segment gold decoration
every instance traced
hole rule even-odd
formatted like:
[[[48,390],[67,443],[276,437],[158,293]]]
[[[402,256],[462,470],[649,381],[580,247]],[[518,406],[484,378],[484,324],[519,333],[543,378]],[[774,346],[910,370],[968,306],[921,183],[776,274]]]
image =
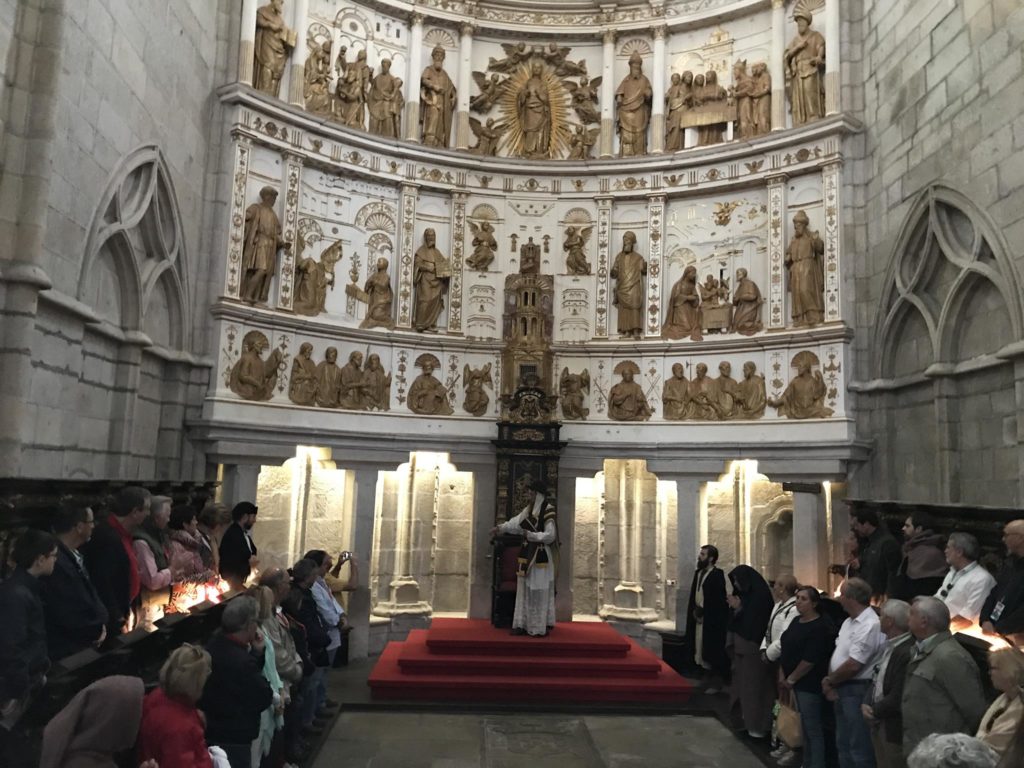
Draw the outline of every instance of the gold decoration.
[[[538,158],[558,158],[564,156],[569,147],[572,136],[572,127],[568,122],[570,99],[565,87],[553,67],[539,58],[533,58],[528,64],[520,63],[512,69],[498,101],[503,118],[502,123],[507,129],[503,137],[502,146],[510,156]],[[525,100],[533,88],[539,84],[541,90],[540,97],[546,97],[547,117],[548,124],[542,133],[546,134],[546,147],[538,146],[533,154],[527,155],[529,140],[523,117],[525,110],[520,105],[521,97]]]

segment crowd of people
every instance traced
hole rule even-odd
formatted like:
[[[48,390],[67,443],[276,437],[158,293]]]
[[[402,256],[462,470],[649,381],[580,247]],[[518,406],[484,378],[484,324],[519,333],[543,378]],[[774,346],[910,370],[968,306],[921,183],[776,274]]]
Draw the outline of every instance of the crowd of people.
[[[1011,521],[1003,530],[1006,558],[995,576],[980,563],[979,541],[970,533],[956,532],[946,538],[936,533],[934,522],[918,512],[905,520],[902,546],[872,510],[853,511],[847,562],[833,570],[844,578],[834,598],[811,585],[800,585],[792,575],[780,575],[772,586],[752,567],[742,564],[725,573],[717,566],[719,552],[713,545],[702,546],[690,593],[688,644],[694,663],[702,670],[704,693],[717,694],[729,686],[732,707],[750,739],[773,741],[772,757],[782,766],[861,768],[1021,768],[1024,764],[1024,652],[1018,647],[1024,639],[1024,520]],[[979,666],[954,633],[966,631],[989,642],[988,673],[991,686],[985,686]],[[992,688],[998,694],[993,702],[985,694]]]
[[[348,626],[339,595],[358,586],[358,566],[349,551],[334,558],[322,549],[309,551],[289,569],[261,568],[252,533],[259,509],[250,502],[241,502],[230,511],[215,503],[198,510],[130,485],[117,493],[107,520],[98,522],[89,506],[66,503],[54,515],[51,532],[28,529],[14,540],[10,560],[14,570],[0,584],[0,762],[8,768],[37,764],[19,720],[44,688],[52,663],[90,648],[105,649],[119,636],[140,628],[152,632],[163,615],[184,611],[209,596],[229,590],[218,630],[204,648],[186,644],[174,650],[160,669],[159,685],[147,694],[140,678],[117,675],[101,679],[79,692],[44,728],[41,767],[114,766],[117,754],[134,750],[133,763],[145,768],[281,768],[301,762],[310,751],[310,738],[321,732],[339,705],[328,697],[328,671],[336,664]],[[349,578],[341,579],[341,568],[349,563]]]

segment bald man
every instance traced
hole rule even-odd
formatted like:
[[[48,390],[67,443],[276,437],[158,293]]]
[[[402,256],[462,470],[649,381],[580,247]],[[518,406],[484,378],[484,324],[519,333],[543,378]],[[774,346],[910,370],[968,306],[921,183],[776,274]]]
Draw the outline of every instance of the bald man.
[[[781,655],[781,636],[793,619],[797,616],[795,603],[798,584],[794,576],[790,574],[782,574],[775,579],[772,589],[775,604],[766,631],[765,637],[762,641],[760,648],[763,655],[762,660],[768,662],[777,662]]]
[[[987,632],[1006,635],[1024,632],[1024,518],[1009,522],[1004,528],[1003,539],[1007,552],[1007,557],[999,574],[995,585],[983,605],[980,618],[983,629]]]

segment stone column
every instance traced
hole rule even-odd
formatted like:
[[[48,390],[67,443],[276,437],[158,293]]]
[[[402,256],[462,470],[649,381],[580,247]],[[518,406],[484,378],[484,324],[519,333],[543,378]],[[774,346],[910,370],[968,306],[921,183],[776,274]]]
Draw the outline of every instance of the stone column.
[[[463,262],[465,241],[467,193],[455,191],[452,195],[451,240],[449,253],[451,262],[451,279],[449,284],[448,301],[449,318],[448,323],[448,333],[462,335],[462,322]]]
[[[467,150],[469,146],[470,129],[469,122],[469,108],[471,87],[472,57],[472,48],[474,25],[465,22],[461,27],[457,89],[456,136],[456,149]]]
[[[223,466],[220,501],[230,507],[242,501],[256,501],[259,475],[261,469],[260,465],[250,464],[228,464]]]
[[[1016,409],[1016,420],[1017,463],[1018,467],[1017,480],[1017,499],[1024,498],[1024,345],[1017,345],[1012,358],[1014,369],[1014,386]]]
[[[785,304],[786,278],[785,261],[786,204],[788,175],[783,174],[768,177],[769,221],[769,240],[768,247],[770,267],[769,300],[769,308],[767,325],[769,329],[782,329],[786,327],[786,309]]]
[[[843,312],[841,290],[842,285],[841,254],[841,195],[840,179],[842,163],[838,161],[825,165],[822,169],[822,185],[825,217],[823,237],[824,247],[824,322],[836,322],[841,320]]]
[[[794,515],[793,526],[794,574],[799,583],[820,586],[827,585],[827,574],[829,562],[827,520],[822,489],[819,484],[800,484],[805,490],[794,490],[793,495]]]
[[[696,561],[702,543],[699,539],[700,500],[704,484],[698,479],[691,477],[677,477],[675,481],[677,485],[677,573],[676,578],[676,632],[686,633],[688,620],[687,611],[690,589]]]
[[[469,618],[490,619],[492,608],[493,571],[494,567],[493,549],[489,532],[495,523],[496,476],[493,464],[483,467],[466,467],[474,472],[474,491],[471,554],[471,575],[469,597]]]
[[[613,143],[615,110],[614,99],[615,84],[614,78],[615,30],[605,30],[603,38],[603,52],[601,98],[601,127],[599,157],[604,158],[609,158],[613,156]]]
[[[110,405],[111,420],[107,445],[109,456],[107,470],[110,477],[130,477],[135,471],[129,466],[133,451],[135,418],[141,379],[142,350],[151,344],[151,340],[139,331],[127,331],[125,342],[118,346]]]
[[[959,467],[960,444],[959,437],[960,414],[957,381],[952,375],[952,366],[940,366],[931,366],[929,373],[933,375],[933,402],[936,430],[935,475],[938,487],[936,496],[939,500],[951,503],[960,502]],[[963,446],[969,450],[971,446]]]
[[[658,618],[657,611],[650,607],[645,597],[644,582],[649,582],[655,558],[656,520],[656,494],[650,494],[651,485],[656,485],[656,477],[647,473],[643,462],[635,460],[618,460],[617,472],[606,474],[605,498],[600,528],[603,532],[601,559],[610,576],[618,580],[610,594],[602,588],[599,614],[604,618],[631,621],[653,621]]]
[[[595,303],[596,307],[595,338],[609,338],[609,298],[608,281],[610,250],[612,198],[608,197],[598,197],[597,201],[598,207],[597,240],[598,250],[596,270],[596,294]]]
[[[349,659],[365,658],[368,654],[371,596],[369,584],[377,485],[380,467],[359,465],[355,470],[355,499],[352,509],[354,520],[352,540],[347,547],[354,553],[360,569],[360,581],[355,591],[350,593],[347,609],[349,621],[353,628],[349,642]]]
[[[240,82],[250,85],[254,83],[254,58],[257,6],[258,0],[243,0],[240,27],[240,38],[238,68],[238,78]]]
[[[648,197],[648,231],[649,235],[648,256],[648,275],[646,335],[650,338],[660,338],[661,330],[661,298],[662,250],[665,234],[665,194],[656,194]]]
[[[786,25],[785,0],[772,0],[772,38],[771,57],[769,68],[772,83],[771,124],[772,130],[780,130],[786,128],[786,108],[784,56],[786,45]]]
[[[277,308],[291,312],[293,306],[295,274],[295,256],[297,252],[296,239],[300,182],[303,163],[301,155],[287,151],[283,154],[284,162],[284,202],[281,220],[283,239],[293,247],[280,251],[280,269],[278,277]]]
[[[308,27],[308,12],[309,0],[294,0],[294,10],[292,27],[296,34],[297,39],[296,46],[292,54],[290,64],[290,73],[288,97],[289,103],[299,107],[304,107],[304,72],[308,51],[306,39]]]
[[[422,569],[422,563],[418,563],[416,555],[433,536],[434,532],[423,524],[425,516],[422,512],[424,507],[432,507],[434,512],[432,516],[436,521],[436,500],[423,498],[424,489],[420,489],[417,474],[417,454],[413,453],[398,479],[396,504],[393,518],[389,516],[387,510],[382,510],[378,523],[379,530],[374,534],[379,537],[383,547],[394,541],[387,600],[378,602],[373,612],[380,616],[415,615],[430,615],[432,605],[424,599],[416,573]]]
[[[412,141],[419,142],[420,91],[423,66],[422,61],[423,29],[424,15],[419,13],[412,13],[411,20],[408,74],[405,81],[406,89],[406,112],[405,116],[406,126],[406,139]]]
[[[577,475],[568,472],[560,466],[557,487],[556,507],[558,514],[557,522],[559,539],[561,546],[559,557],[561,565],[557,572],[556,591],[556,621],[571,621],[573,614],[573,575],[571,566],[575,551],[575,520],[573,512],[576,507],[576,487]]]
[[[665,139],[665,103],[666,81],[666,39],[667,28],[665,24],[653,28],[653,69],[651,74],[652,94],[652,109],[651,126],[652,134],[651,153],[660,153],[664,151]]]
[[[240,295],[240,287],[244,271],[242,260],[244,245],[244,216],[247,206],[256,200],[246,200],[248,170],[251,153],[251,141],[246,137],[234,135],[235,155],[232,181],[231,204],[228,235],[224,293],[226,298],[238,299]]]
[[[824,14],[825,18],[824,36],[826,43],[825,80],[825,115],[832,115],[840,112],[840,89],[841,83],[840,60],[840,5],[839,0],[828,0],[825,4]]]
[[[418,185],[404,182],[401,186],[401,194],[398,229],[399,233],[398,276],[397,296],[399,301],[397,319],[397,326],[401,328],[411,328],[412,315],[413,284],[415,244],[415,228],[418,193]]]

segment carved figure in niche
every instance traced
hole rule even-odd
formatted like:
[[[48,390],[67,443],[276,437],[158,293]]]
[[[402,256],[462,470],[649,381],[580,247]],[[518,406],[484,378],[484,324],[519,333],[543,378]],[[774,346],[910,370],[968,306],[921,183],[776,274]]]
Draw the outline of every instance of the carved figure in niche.
[[[363,354],[354,350],[350,355],[349,360],[341,369],[339,386],[340,390],[339,403],[342,408],[353,410],[361,410],[365,409],[363,392],[364,386],[364,371],[362,370]]]
[[[719,281],[715,279],[714,275],[709,273],[706,277],[704,283],[699,286],[699,290],[702,306],[706,309],[713,308],[719,306]]]
[[[470,148],[471,153],[483,156],[496,156],[500,138],[505,130],[505,126],[498,126],[493,118],[488,118],[485,125],[475,118],[469,117],[469,123],[472,131],[478,140],[476,145]]]
[[[313,347],[311,343],[305,341],[300,347],[298,355],[294,357],[288,394],[290,400],[298,405],[309,406],[315,405],[317,384],[317,367],[312,358]]]
[[[381,72],[372,80],[367,98],[369,117],[369,133],[386,138],[398,138],[400,134],[401,116],[404,105],[404,101],[401,90],[402,81],[390,73],[391,59],[384,59],[380,62]]]
[[[494,387],[490,373],[492,364],[488,363],[479,369],[472,369],[467,363],[464,367],[463,380],[465,395],[463,406],[464,410],[474,416],[483,416],[487,409],[489,404],[489,397],[484,389],[485,385]]]
[[[456,101],[456,89],[450,78],[443,68],[446,53],[439,44],[431,51],[432,65],[424,70],[421,79],[421,107],[422,143],[428,147],[448,148],[450,140],[452,122]]]
[[[647,273],[647,262],[635,251],[636,237],[632,230],[624,233],[622,249],[615,258],[610,275],[616,282],[614,292],[613,304],[618,307],[618,316],[617,325],[620,335],[637,339],[641,338],[644,325],[644,305],[645,301],[644,277]]]
[[[706,421],[716,421],[721,419],[719,393],[716,381],[707,376],[708,369],[706,364],[700,362],[696,367],[696,377],[690,382],[689,393],[691,400],[691,412],[689,418],[693,420]]]
[[[719,398],[719,418],[724,420],[735,418],[738,406],[738,383],[731,377],[731,363],[722,360],[719,364],[719,375],[715,383]]]
[[[341,385],[341,370],[336,364],[338,352],[334,346],[326,348],[325,358],[317,367],[316,406],[330,408],[336,408],[340,406]]]
[[[473,72],[472,75],[481,92],[470,100],[470,110],[484,114],[490,111],[503,93],[506,82],[497,74],[492,74],[489,81],[485,72]]]
[[[577,125],[573,134],[570,140],[570,150],[569,159],[578,160],[592,159],[592,152],[598,138],[600,132],[600,128],[587,129],[582,125]]]
[[[717,73],[713,70],[709,70],[704,77],[703,84],[698,88],[695,80],[695,90],[702,105],[718,103],[724,103],[728,95],[726,90],[718,84]],[[727,123],[715,123],[698,127],[698,146],[707,146],[724,141]]]
[[[313,48],[304,64],[304,101],[306,110],[319,114],[330,115],[332,110],[332,101],[329,86],[331,78],[330,64],[332,48],[331,40],[327,40]]]
[[[411,385],[408,396],[408,403],[410,410],[414,413],[424,415],[451,415],[453,411],[448,398],[448,391],[440,381],[433,376],[433,371],[441,366],[439,360],[432,354],[426,353],[421,355],[416,359],[415,364],[422,372]]]
[[[367,279],[364,289],[364,293],[368,307],[366,316],[360,324],[360,328],[373,328],[382,327],[390,330],[394,329],[394,322],[392,318],[393,291],[391,285],[391,279],[387,272],[389,263],[386,258],[380,257],[377,261],[375,273]]]
[[[424,231],[423,245],[416,251],[414,262],[414,276],[413,280],[416,290],[416,295],[413,320],[413,327],[420,332],[436,332],[438,319],[444,306],[444,295],[447,290],[451,275],[451,265],[444,255],[435,247],[436,237],[434,230],[429,228]]]
[[[598,95],[598,90],[603,80],[601,76],[591,79],[582,74],[578,84],[568,80],[562,81],[563,86],[570,92],[572,100],[572,107],[583,124],[594,123],[600,123],[600,113],[597,109]]]
[[[737,404],[737,408],[734,414],[735,419],[760,419],[763,415],[767,401],[764,378],[756,372],[756,366],[753,362],[749,361],[743,364],[743,380],[738,383],[735,397]]]
[[[683,124],[683,116],[686,110],[692,103],[693,75],[691,71],[686,71],[681,74],[673,73],[671,77],[671,85],[665,97],[666,107],[666,133],[665,148],[667,152],[675,152],[684,148],[685,130]]]
[[[809,232],[809,218],[804,211],[800,209],[793,218],[794,234],[786,249],[785,263],[788,273],[791,298],[792,314],[795,326],[812,326],[822,322],[824,309],[824,269],[823,264],[824,244],[816,231]]]
[[[665,419],[676,421],[689,419],[692,415],[692,410],[689,392],[689,383],[685,377],[683,364],[675,363],[672,367],[672,377],[666,380],[663,386],[662,398],[663,410]]]
[[[335,265],[343,257],[341,241],[337,241],[324,251],[319,262],[310,257],[300,256],[296,262],[296,282],[294,304],[294,311],[299,314],[315,316],[325,311],[326,296],[328,287],[333,288],[335,280]]]
[[[540,245],[533,242],[533,237],[528,237],[528,242],[522,245],[520,249],[520,274],[538,274],[540,265]]]
[[[251,303],[265,303],[268,299],[271,280],[275,274],[278,249],[283,248],[288,251],[292,246],[282,238],[282,228],[274,208],[278,194],[277,190],[270,186],[265,186],[260,191],[261,202],[250,205],[246,210],[244,228],[244,242],[242,258],[244,273],[241,286],[241,299]]]
[[[667,315],[662,327],[662,337],[668,339],[680,339],[689,337],[692,341],[700,341],[703,337],[701,331],[702,321],[699,296],[697,289],[697,268],[691,264],[685,268],[682,277],[676,282],[671,291]]]
[[[811,29],[813,18],[811,13],[797,10],[793,15],[799,32],[789,43],[784,54],[784,64],[789,86],[790,107],[793,125],[798,126],[823,117],[825,113],[825,101],[823,72],[825,65],[825,38],[819,33]]]
[[[793,363],[799,374],[792,380],[778,399],[768,399],[768,404],[777,409],[780,416],[792,419],[826,418],[833,415],[833,410],[823,405],[827,389],[820,371],[812,371],[813,366],[819,364],[818,358],[812,352],[804,351],[794,356]]]
[[[642,72],[642,58],[635,51],[629,60],[630,73],[620,84],[615,94],[615,101],[617,109],[617,130],[620,142],[619,157],[641,156],[647,153],[647,131],[649,124],[653,91],[650,81]]]
[[[340,81],[344,79],[348,64],[347,59],[347,46],[341,45],[339,49],[339,53],[335,63],[336,78]]]
[[[287,60],[297,41],[296,33],[286,26],[282,14],[283,0],[270,0],[269,4],[257,9],[254,55],[254,86],[257,90],[275,97],[279,96],[280,83]]]
[[[609,417],[615,420],[628,421],[646,421],[652,416],[652,411],[641,386],[634,381],[634,377],[640,373],[639,368],[634,362],[626,360],[619,363],[614,370],[614,374],[621,375],[622,380],[611,388],[608,399],[608,409]]]
[[[727,332],[731,321],[732,308],[728,301],[729,290],[728,281],[725,277],[720,281],[709,273],[703,285],[698,286],[702,301],[701,310],[702,327],[706,331],[718,330],[716,331]]]
[[[758,62],[753,65],[751,72],[751,97],[753,105],[754,123],[754,135],[762,135],[771,131],[771,104],[772,80],[766,63]]]
[[[532,47],[528,47],[523,41],[515,44],[500,43],[506,54],[505,58],[499,60],[489,56],[488,70],[501,73],[507,73],[515,69],[519,64],[528,60],[533,53]]]
[[[516,97],[517,111],[523,136],[522,143],[522,155],[529,159],[546,158],[550,157],[550,145],[552,121],[550,99],[546,83],[543,77],[543,63],[536,59],[531,66],[531,76],[520,89]]]
[[[756,134],[754,107],[752,95],[753,81],[747,72],[747,60],[737,60],[733,66],[733,77],[732,94],[737,106],[737,120],[735,137],[739,139],[749,138]]]
[[[232,368],[229,378],[229,388],[242,399],[254,401],[266,401],[272,397],[283,355],[279,349],[274,349],[267,360],[262,360],[262,353],[270,346],[267,337],[259,331],[249,331],[243,339],[243,350],[239,359]]]
[[[566,231],[566,237],[563,243],[563,249],[567,255],[566,264],[568,273],[574,275],[591,275],[591,263],[586,260],[584,249],[593,230],[593,226],[583,227],[569,226]]]
[[[468,222],[473,235],[472,243],[474,251],[466,260],[466,265],[474,271],[485,272],[493,261],[498,244],[494,235],[494,230],[490,222],[485,220],[478,225],[472,221]]]
[[[566,366],[560,377],[560,388],[562,415],[565,420],[585,420],[589,414],[589,409],[583,406],[585,395],[589,394],[590,386],[589,370],[585,369],[579,374],[571,374]]]
[[[384,371],[378,354],[369,354],[363,380],[364,406],[369,410],[388,411],[390,404],[390,390],[392,378],[391,374]]]
[[[372,69],[366,65],[366,50],[360,50],[355,61],[350,63],[345,67],[344,74],[339,80],[337,86],[337,94],[339,101],[339,120],[346,126],[365,130],[365,108],[367,96],[367,90],[372,73]]]
[[[761,311],[764,301],[758,286],[753,280],[749,279],[747,269],[739,268],[736,273],[736,286],[732,296],[733,312],[731,330],[744,335],[752,335],[762,330]]]

